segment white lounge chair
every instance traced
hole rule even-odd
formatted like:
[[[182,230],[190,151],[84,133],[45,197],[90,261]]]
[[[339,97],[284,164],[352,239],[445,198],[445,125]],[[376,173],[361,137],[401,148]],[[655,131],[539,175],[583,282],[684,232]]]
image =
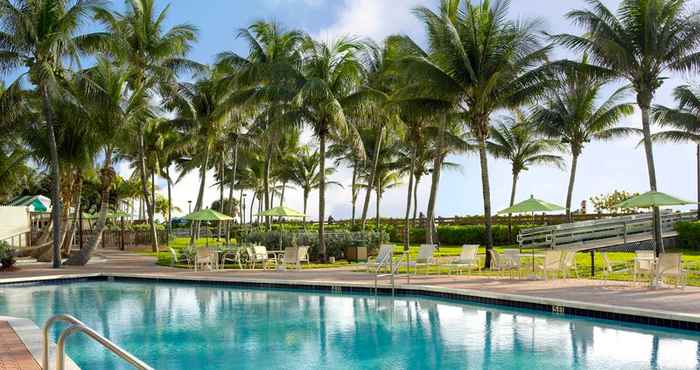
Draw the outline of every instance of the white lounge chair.
[[[168,247],[169,251],[171,255],[171,261],[170,266],[172,267],[179,263],[185,263],[189,265],[190,263],[189,257],[186,253],[182,253],[178,254],[176,250],[171,247]]]
[[[417,274],[418,266],[424,266],[426,276],[429,272],[430,265],[437,265],[437,262],[434,256],[436,245],[430,244],[421,244],[419,248],[419,252],[415,260],[416,261],[408,261],[401,265],[405,265],[407,269],[407,273],[410,273],[410,267],[414,267],[414,274]]]
[[[249,262],[251,269],[255,269],[255,267],[259,262],[263,269],[267,269],[269,261],[269,256],[267,250],[265,246],[254,246],[246,248],[249,259]]]
[[[609,276],[614,273],[620,273],[630,271],[626,268],[622,269],[616,269],[617,266],[623,266],[627,267],[627,265],[622,263],[614,264],[610,261],[609,257],[606,252],[600,252],[601,257],[603,261],[603,270],[604,284],[606,284],[609,279]]]
[[[388,272],[391,269],[390,262],[393,257],[394,245],[390,244],[385,244],[380,246],[378,254],[375,258],[369,256],[366,264],[367,272],[369,273],[371,269],[376,272],[380,272],[379,269],[386,269]]]
[[[572,269],[576,278],[579,278],[576,261],[576,251],[566,251],[563,255],[561,266],[562,273],[564,279],[568,279],[567,278]]]
[[[480,271],[479,259],[477,255],[479,245],[463,245],[461,252],[459,256],[448,264],[449,269],[448,272],[451,276],[453,270],[456,268],[461,275],[463,268],[467,268],[470,274],[474,268]]]
[[[675,283],[675,287],[683,289],[687,283],[687,270],[683,269],[682,262],[682,255],[679,253],[660,253],[656,266],[655,277],[655,287],[662,283],[664,278],[673,278]]]
[[[504,272],[508,271],[510,274],[511,279],[516,272],[520,279],[521,268],[520,257],[520,249],[504,249],[502,256],[503,266],[502,264],[501,271]]]
[[[656,257],[654,251],[646,250],[639,250],[635,252],[635,258],[633,268],[633,281],[636,283],[640,277],[645,277],[651,280],[653,277],[655,270],[655,265]]]
[[[282,265],[285,269],[289,266],[293,267],[301,271],[301,247],[286,247],[282,256],[281,257],[281,261]]]
[[[199,268],[208,267],[210,271],[216,270],[218,268],[217,253],[214,249],[210,248],[198,248],[195,255],[194,268],[197,272]]]
[[[562,254],[560,250],[546,250],[543,264],[537,266],[538,270],[542,271],[544,279],[547,280],[548,278],[548,273],[554,273],[555,279],[561,270]]]

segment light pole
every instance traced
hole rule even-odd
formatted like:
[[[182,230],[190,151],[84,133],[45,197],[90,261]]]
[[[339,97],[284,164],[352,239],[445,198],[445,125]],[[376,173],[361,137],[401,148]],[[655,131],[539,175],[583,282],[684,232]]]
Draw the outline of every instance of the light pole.
[[[190,200],[186,201],[188,202],[188,214],[192,213],[191,212],[191,205],[192,201]]]

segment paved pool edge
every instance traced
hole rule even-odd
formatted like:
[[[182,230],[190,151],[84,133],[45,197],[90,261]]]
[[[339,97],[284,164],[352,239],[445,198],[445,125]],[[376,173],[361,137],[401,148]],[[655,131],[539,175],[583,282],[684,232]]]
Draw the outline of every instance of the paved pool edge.
[[[29,319],[6,316],[0,316],[0,321],[6,321],[15,332],[40,367],[42,367],[43,345],[43,335],[42,330],[38,327],[36,323]],[[49,341],[49,368],[55,367],[56,350],[56,346],[53,341]],[[70,370],[80,370],[76,363],[67,355],[65,357],[65,369]]]

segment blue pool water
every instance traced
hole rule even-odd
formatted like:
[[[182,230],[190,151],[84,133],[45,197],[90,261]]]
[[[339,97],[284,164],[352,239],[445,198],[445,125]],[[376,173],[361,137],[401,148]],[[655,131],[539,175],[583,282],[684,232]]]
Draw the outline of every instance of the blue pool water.
[[[90,281],[52,285],[0,286],[0,314],[28,318],[41,325],[54,313],[72,314],[157,369],[471,369],[695,369],[699,368],[700,334],[553,315],[545,313],[457,303],[451,301],[413,297],[378,297],[298,291],[244,289],[234,287],[160,283]],[[127,368],[119,360],[82,337],[76,335],[67,342],[68,353],[84,370]]]

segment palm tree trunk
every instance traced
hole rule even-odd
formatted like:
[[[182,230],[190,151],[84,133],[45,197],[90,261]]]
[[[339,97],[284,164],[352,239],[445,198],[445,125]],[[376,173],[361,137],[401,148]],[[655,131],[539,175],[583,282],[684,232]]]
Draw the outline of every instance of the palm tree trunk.
[[[83,183],[83,179],[79,169],[76,172],[76,179],[73,185],[73,194],[72,194],[74,209],[73,217],[70,221],[69,226],[67,223],[65,234],[63,238],[62,253],[63,256],[70,256],[75,233],[75,229],[78,222],[81,209],[81,196]]]
[[[173,209],[172,202],[172,180],[169,169],[169,165],[166,165],[165,169],[167,184],[168,208],[168,220],[167,218],[168,226],[168,232],[166,237],[166,241],[169,246],[169,240],[172,234],[172,207]]]
[[[265,210],[270,209],[270,186],[269,182],[271,165],[272,157],[272,145],[269,145],[268,148],[265,163],[263,180],[264,182],[264,204]],[[267,216],[266,215],[265,220],[268,230],[271,230],[271,217]]]
[[[308,201],[309,193],[308,191],[304,190],[303,199],[303,213],[306,214],[307,210],[307,205]],[[306,231],[306,219],[305,217],[302,219],[304,231]]]
[[[203,205],[203,197],[206,184],[206,174],[209,164],[209,160],[210,150],[208,142],[205,147],[204,162],[200,168],[200,183],[197,200],[195,206],[194,212],[197,212],[201,210]],[[194,231],[191,238],[191,243],[194,243],[195,240],[199,238],[200,230],[200,222],[194,220],[193,224],[194,225]]]
[[[94,234],[88,242],[86,247],[82,249],[77,254],[70,256],[66,264],[71,265],[79,265],[83,266],[87,264],[92,254],[101,241],[106,224],[107,216],[109,208],[109,202],[110,190],[115,174],[112,164],[112,149],[107,147],[104,163],[101,172],[101,190],[100,209]],[[79,226],[80,232],[82,232],[82,225]],[[78,206],[78,213],[80,210]]]
[[[379,153],[381,149],[381,144],[383,139],[384,131],[384,127],[382,126],[377,137],[375,144],[374,152],[374,156],[372,166],[368,180],[367,184],[373,184],[375,178],[379,160]],[[367,215],[372,188],[371,185],[367,187],[364,202],[362,216],[362,230],[364,231],[366,225]]]
[[[700,143],[696,145],[696,157],[697,177],[697,200],[700,205]],[[697,219],[700,220],[700,209],[698,209],[697,215]]]
[[[437,193],[441,172],[443,157],[442,155],[437,155],[433,161],[433,170],[431,182],[431,187],[429,197],[426,219],[426,244],[433,244],[434,240],[435,224],[434,226],[436,200],[438,192]]]
[[[568,186],[566,202],[566,214],[569,222],[573,222],[573,216],[571,211],[572,201],[572,197],[574,186],[577,167],[577,163],[579,154],[576,151],[572,156],[572,160],[570,177]]]
[[[149,218],[152,223],[152,229],[154,237],[156,241],[156,248],[155,252],[158,253],[159,251],[159,246],[157,242],[157,232],[155,228],[155,213],[156,203],[155,190],[156,186],[155,179],[155,168],[151,168],[151,207],[149,213]]]
[[[356,204],[358,193],[356,189],[357,175],[357,161],[353,161],[353,167],[351,187],[351,200],[352,204],[351,225],[354,226],[355,224],[356,208]]]
[[[229,214],[231,217],[235,217],[234,212],[233,196],[235,184],[235,180],[237,168],[238,154],[238,142],[235,138],[233,149],[233,163],[231,175],[231,180],[229,188]],[[226,240],[228,244],[230,240],[231,221],[227,222],[226,235]],[[242,202],[239,200],[239,207],[241,207]],[[241,210],[238,211],[242,216]],[[241,224],[244,222],[241,218]],[[241,192],[242,195],[242,189]]]
[[[415,227],[416,223],[418,206],[418,190],[421,177],[420,175],[416,174],[415,176],[415,180],[413,192],[413,206],[412,223]]]
[[[325,167],[326,145],[326,134],[325,130],[321,130],[319,136],[320,140],[319,157],[320,155],[319,172],[320,185],[319,190],[319,228],[318,232],[319,240],[319,246],[322,263],[327,263],[327,255],[325,240],[325,229],[324,225],[325,211]]]
[[[406,209],[404,223],[405,223],[404,230],[404,250],[407,251],[410,249],[410,226],[409,219],[411,208],[412,203],[411,203],[413,187],[415,162],[416,158],[416,150],[414,146],[411,153],[411,161],[409,173],[409,182],[407,188],[407,192]]]
[[[253,218],[254,202],[257,196],[257,192],[253,192],[251,199],[250,210],[249,219],[249,221],[252,225],[253,221]]]
[[[223,214],[224,212],[224,185],[225,181],[224,164],[224,152],[222,151],[221,153],[219,167],[219,174],[220,178],[219,191],[220,195],[219,202],[220,200],[219,207],[219,212]],[[219,241],[222,233],[222,221],[218,221],[218,231],[216,240]]]
[[[510,198],[509,207],[511,207],[514,205],[517,183],[519,175],[518,172],[513,171],[513,175],[512,182],[512,186]],[[508,215],[508,236],[509,242],[513,243],[512,242],[512,215],[510,212]]]
[[[657,191],[657,185],[655,168],[650,128],[650,119],[649,115],[652,93],[637,94],[637,101],[641,111],[642,117],[643,138],[647,164],[648,173],[651,191]],[[660,211],[658,207],[653,207],[653,216],[654,220],[653,225],[654,242],[656,247],[656,251],[657,255],[664,252],[662,236]]]
[[[381,195],[381,191],[378,186],[375,190],[376,196],[376,231],[379,232],[381,224],[380,226],[381,221],[380,216],[380,207]]]
[[[485,268],[488,268],[491,264],[491,260],[489,250],[493,249],[492,223],[491,216],[490,186],[489,179],[487,157],[485,141],[485,137],[483,135],[479,140],[478,147],[479,145],[479,152],[481,172],[482,187],[482,191],[484,207],[485,240],[486,244],[485,246],[487,253],[485,259]]]
[[[41,85],[42,103],[42,108],[47,127],[50,157],[50,167],[52,182],[51,189],[52,211],[53,249],[52,268],[60,268],[61,264],[60,248],[61,238],[61,227],[62,201],[60,195],[60,185],[61,179],[58,152],[54,128],[53,112],[50,103],[48,87]]]
[[[159,247],[157,233],[153,217],[155,205],[151,203],[148,199],[149,196],[147,186],[148,180],[146,172],[145,154],[144,135],[145,128],[143,122],[140,123],[138,138],[138,168],[141,181],[141,190],[142,196],[145,202],[152,239],[152,252],[158,252]]]

